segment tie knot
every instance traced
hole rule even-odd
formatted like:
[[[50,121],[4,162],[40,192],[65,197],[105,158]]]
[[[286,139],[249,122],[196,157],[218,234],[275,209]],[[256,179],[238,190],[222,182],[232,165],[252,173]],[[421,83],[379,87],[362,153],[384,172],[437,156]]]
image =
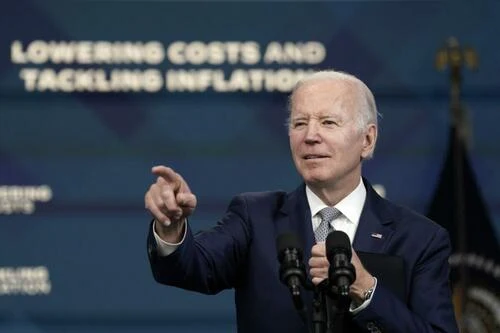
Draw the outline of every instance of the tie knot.
[[[327,223],[329,223],[341,215],[341,213],[337,208],[333,207],[324,207],[319,213],[322,219],[322,221],[324,221]]]
[[[321,210],[318,214],[320,215],[322,220],[321,222],[314,232],[315,234],[315,238],[317,242],[325,241],[329,232],[333,228],[330,223],[341,214],[339,210],[333,207],[326,207]]]

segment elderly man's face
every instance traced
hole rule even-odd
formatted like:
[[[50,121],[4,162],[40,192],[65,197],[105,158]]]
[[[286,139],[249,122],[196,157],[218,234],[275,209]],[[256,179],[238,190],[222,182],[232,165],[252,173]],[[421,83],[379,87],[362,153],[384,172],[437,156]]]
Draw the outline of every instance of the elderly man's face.
[[[352,83],[347,83],[336,80],[321,80],[306,83],[295,92],[292,98],[292,108],[290,118],[289,136],[292,155],[298,171],[307,184],[314,187],[335,187],[350,186],[358,183],[361,175],[361,159],[367,157],[372,150],[376,131],[375,125],[369,126],[370,130],[360,130],[358,106],[355,87]]]

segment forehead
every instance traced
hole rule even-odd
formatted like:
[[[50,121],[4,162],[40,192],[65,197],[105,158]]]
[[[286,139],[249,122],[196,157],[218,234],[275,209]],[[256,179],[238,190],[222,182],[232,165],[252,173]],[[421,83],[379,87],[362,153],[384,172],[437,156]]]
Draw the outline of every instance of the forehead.
[[[357,105],[357,96],[359,96],[359,90],[353,82],[340,80],[325,79],[305,83],[296,90],[291,97],[291,113],[295,115],[302,114],[328,114],[353,113],[348,111],[355,110]]]

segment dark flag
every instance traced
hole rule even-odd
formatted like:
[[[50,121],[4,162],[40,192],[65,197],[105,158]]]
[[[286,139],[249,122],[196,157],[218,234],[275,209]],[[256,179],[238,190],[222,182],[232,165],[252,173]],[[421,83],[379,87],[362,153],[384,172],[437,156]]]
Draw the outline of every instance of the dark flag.
[[[453,126],[450,132],[449,144],[446,158],[427,216],[447,229],[450,233],[452,244],[452,254],[450,258],[451,278],[453,289],[453,301],[458,322],[462,333],[487,333],[500,332],[500,250],[488,211],[475,178],[469,159],[464,141],[461,137],[456,135],[457,129]]]

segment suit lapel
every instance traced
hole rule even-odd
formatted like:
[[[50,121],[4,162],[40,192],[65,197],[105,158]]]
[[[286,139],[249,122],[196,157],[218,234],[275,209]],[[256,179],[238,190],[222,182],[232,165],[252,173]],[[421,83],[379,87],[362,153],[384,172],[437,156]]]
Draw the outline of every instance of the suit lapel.
[[[296,234],[301,240],[304,257],[304,262],[308,267],[307,262],[310,256],[310,251],[313,245],[314,238],[313,234],[311,216],[310,210],[307,201],[305,191],[305,185],[303,184],[294,191],[287,194],[279,211],[276,218],[276,238],[280,233],[290,232]]]
[[[385,252],[394,232],[392,223],[393,223],[390,213],[388,212],[384,203],[384,199],[377,194],[367,180],[363,179],[367,192],[365,203],[360,219],[353,244],[353,248],[357,251],[380,253],[384,253]]]
[[[303,255],[303,261],[307,276],[309,276],[309,267],[308,262],[311,255],[311,249],[313,245],[313,239],[314,239],[312,227],[311,215],[305,192],[305,185],[303,184],[294,191],[287,194],[284,199],[281,207],[278,211],[275,220],[275,239],[282,233],[288,232],[296,234],[301,240]],[[304,290],[303,299],[310,311],[311,309],[313,294],[308,290]]]

